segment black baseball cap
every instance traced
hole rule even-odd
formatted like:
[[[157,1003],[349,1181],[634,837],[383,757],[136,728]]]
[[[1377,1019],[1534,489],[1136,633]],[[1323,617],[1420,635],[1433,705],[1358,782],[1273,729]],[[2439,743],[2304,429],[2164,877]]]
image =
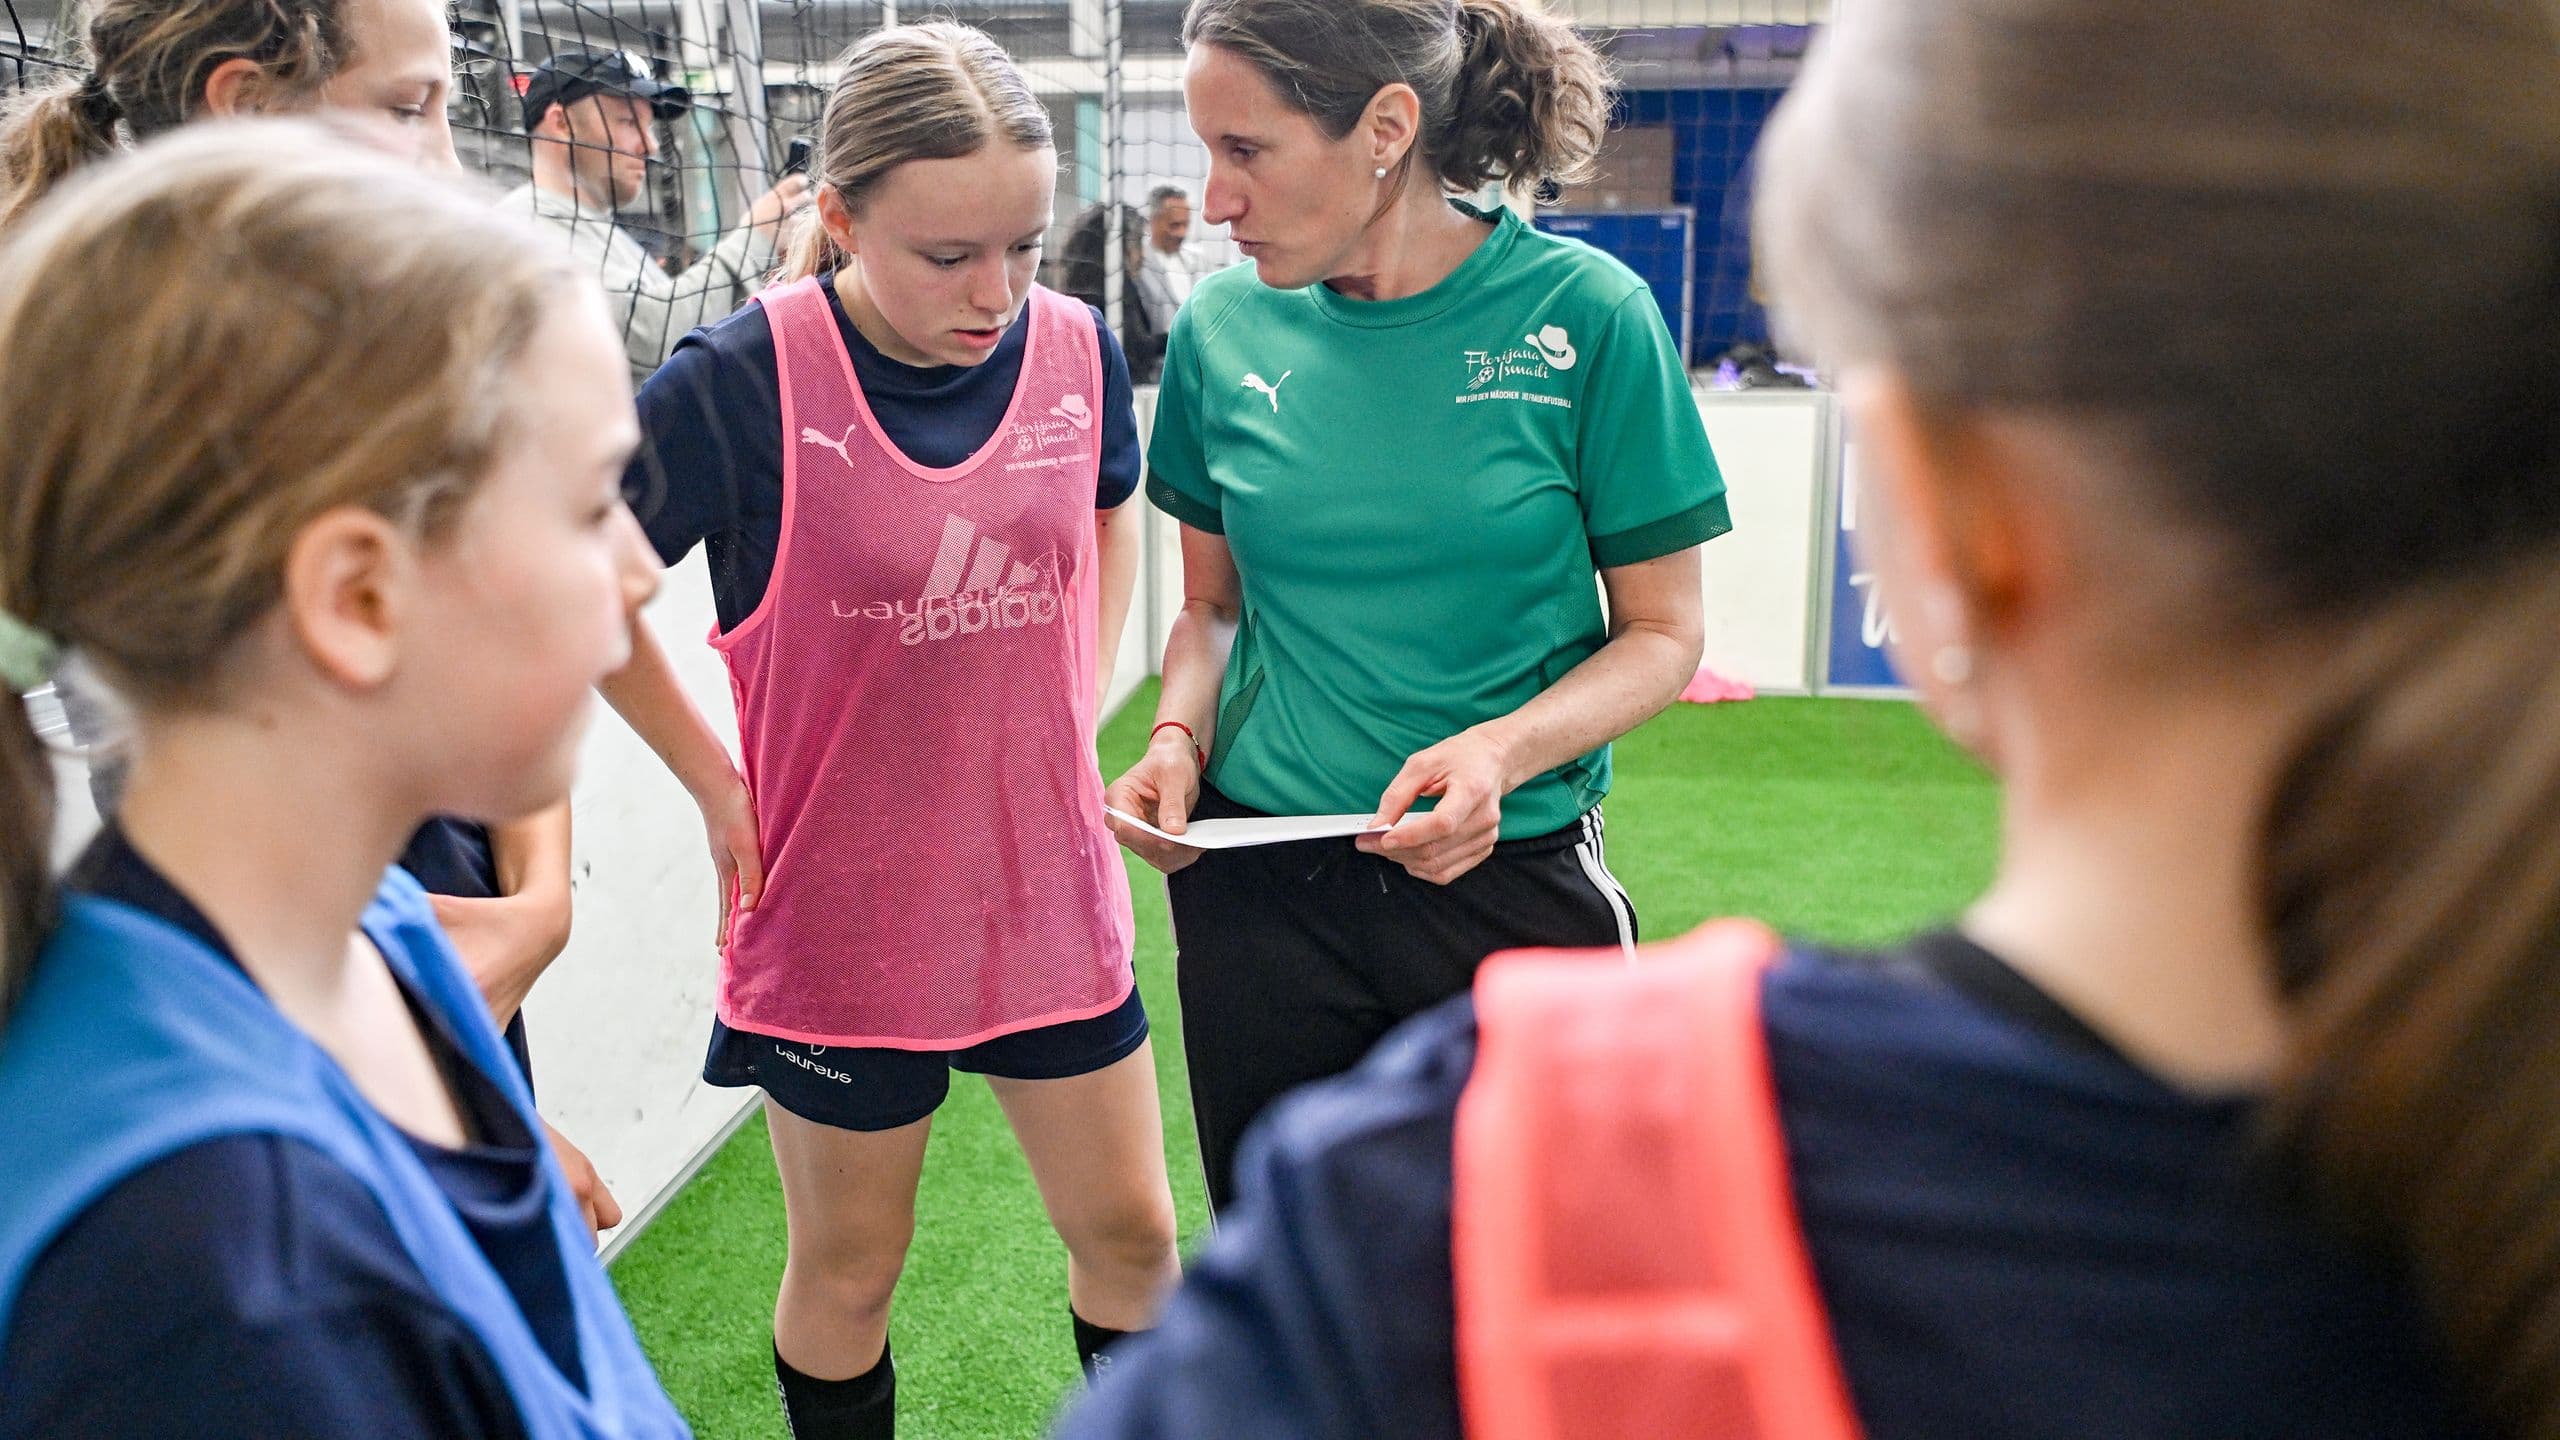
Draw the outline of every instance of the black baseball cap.
[[[523,127],[530,132],[552,105],[566,105],[593,94],[614,94],[647,101],[658,119],[673,119],[686,111],[692,100],[686,88],[654,79],[624,51],[567,50],[554,53],[530,74],[522,90]]]

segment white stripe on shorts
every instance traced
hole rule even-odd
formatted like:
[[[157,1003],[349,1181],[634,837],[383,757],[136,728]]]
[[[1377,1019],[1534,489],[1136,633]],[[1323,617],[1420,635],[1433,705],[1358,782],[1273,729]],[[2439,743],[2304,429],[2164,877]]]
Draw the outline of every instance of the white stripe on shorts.
[[[1635,939],[1630,901],[1608,870],[1603,855],[1603,840],[1595,812],[1587,812],[1582,818],[1583,839],[1572,847],[1586,876],[1600,892],[1611,907],[1616,924],[1623,958],[1631,964],[1635,958]]]

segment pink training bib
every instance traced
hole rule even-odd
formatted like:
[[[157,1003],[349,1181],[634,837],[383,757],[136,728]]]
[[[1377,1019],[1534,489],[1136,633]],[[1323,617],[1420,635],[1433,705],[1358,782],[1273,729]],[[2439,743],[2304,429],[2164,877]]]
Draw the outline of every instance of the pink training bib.
[[[761,295],[776,341],[785,455],[781,542],[763,603],[730,633],[711,637],[728,662],[767,879],[758,908],[738,916],[725,954],[717,1009],[730,1027],[817,1044],[939,1050],[1111,1011],[1130,993],[1133,927],[1125,871],[1104,822],[1096,753],[1098,586],[1094,507],[1100,457],[1098,341],[1089,310],[1046,289],[1033,289],[1021,372],[1005,422],[977,453],[948,470],[916,465],[883,434],[868,406],[818,280],[813,277]]]
[[[1486,960],[1474,985],[1481,1039],[1475,1069],[1458,1107],[1453,1150],[1452,1254],[1460,1393],[1470,1440],[1611,1440],[1640,1436],[1711,1436],[1723,1440],[1859,1440],[1862,1435],[1798,1217],[1761,1014],[1762,976],[1783,950],[1776,936],[1752,922],[1721,921],[1645,951],[1633,967],[1616,951],[1515,951]]]

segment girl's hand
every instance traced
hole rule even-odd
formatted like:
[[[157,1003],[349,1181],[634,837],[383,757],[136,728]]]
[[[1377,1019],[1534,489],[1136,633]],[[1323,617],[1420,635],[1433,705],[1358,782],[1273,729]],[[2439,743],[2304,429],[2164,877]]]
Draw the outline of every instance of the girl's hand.
[[[1507,792],[1508,757],[1501,744],[1472,729],[1412,756],[1383,794],[1373,824],[1393,826],[1386,834],[1358,837],[1357,847],[1400,864],[1419,880],[1446,886],[1477,866],[1491,854],[1500,832],[1502,798]],[[1421,815],[1409,813],[1416,800],[1425,795],[1440,797],[1437,807]]]
[[[1142,760],[1108,788],[1104,800],[1112,807],[1145,820],[1173,834],[1183,833],[1199,792],[1201,772],[1189,738],[1178,730],[1159,731]],[[1106,821],[1122,844],[1161,872],[1172,874],[1201,858],[1201,850],[1164,841],[1106,815]]]
[[[439,922],[474,979],[492,1013],[502,1026],[518,1011],[537,978],[564,949],[570,935],[571,905],[566,888],[537,887],[512,895],[490,898],[430,894],[429,898]]]
[[[762,896],[764,874],[760,857],[758,824],[753,802],[742,777],[733,772],[708,792],[695,795],[703,815],[722,900],[716,942],[724,949],[729,941],[734,913],[753,910]]]
[[[585,1154],[546,1121],[543,1129],[592,1233],[600,1234],[619,1225],[624,1217],[621,1208],[602,1181],[598,1172]]]

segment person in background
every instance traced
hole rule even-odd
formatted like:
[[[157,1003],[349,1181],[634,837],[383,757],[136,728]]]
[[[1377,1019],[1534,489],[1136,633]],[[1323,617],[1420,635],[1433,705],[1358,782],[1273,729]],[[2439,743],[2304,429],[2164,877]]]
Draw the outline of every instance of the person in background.
[[[1166,343],[1165,333],[1156,323],[1154,307],[1146,300],[1143,276],[1146,232],[1138,210],[1123,204],[1118,208],[1121,230],[1120,305],[1118,334],[1134,384],[1153,384],[1160,374]],[[1059,290],[1105,313],[1109,275],[1104,264],[1110,208],[1098,202],[1082,211],[1070,227],[1059,269]]]
[[[1186,246],[1192,218],[1191,195],[1180,185],[1166,184],[1153,188],[1148,197],[1145,261],[1136,274],[1155,334],[1169,334],[1176,314],[1189,297],[1198,275],[1198,259]]]
[[[567,50],[555,54],[531,72],[523,93],[523,124],[531,140],[532,179],[508,195],[505,204],[559,231],[601,285],[624,336],[635,385],[663,362],[686,332],[729,314],[750,295],[775,262],[782,221],[803,203],[809,190],[804,176],[787,176],[751,204],[747,224],[723,237],[689,268],[672,276],[616,218],[646,194],[650,162],[659,155],[657,124],[685,114],[691,99],[685,88],[657,80],[626,53]]]
[[[1250,1143],[1237,1205],[1153,1336],[1128,1349],[1065,1438],[1751,1436],[1780,1440],[2553,1440],[2560,1427],[2560,621],[2560,33],[2542,0],[2329,0],[2311,25],[2295,0],[1900,0],[1845,6],[1768,131],[1759,231],[1781,331],[1824,359],[1868,455],[1858,535],[1898,614],[1897,661],[1939,726],[1997,771],[2006,792],[1997,875],[1955,926],[1850,953],[1727,921],[1643,957],[1507,955],[1464,998],[1413,1022],[1352,1076],[1286,1101]],[[2382,352],[2430,355],[2424,370],[2373,365]]]

